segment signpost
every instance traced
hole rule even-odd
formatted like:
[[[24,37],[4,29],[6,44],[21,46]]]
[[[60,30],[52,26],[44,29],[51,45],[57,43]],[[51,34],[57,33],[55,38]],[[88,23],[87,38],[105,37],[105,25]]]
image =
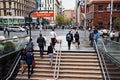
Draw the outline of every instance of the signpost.
[[[33,12],[33,16],[36,17],[53,17],[54,16],[54,12],[49,12],[54,10],[45,10],[37,11],[39,10],[34,10],[30,12],[28,18],[29,16],[29,23],[30,35],[30,40],[31,38],[31,29],[30,25],[31,15]]]
[[[35,17],[54,17],[54,13],[52,12],[47,13],[45,12],[34,12],[33,15]]]

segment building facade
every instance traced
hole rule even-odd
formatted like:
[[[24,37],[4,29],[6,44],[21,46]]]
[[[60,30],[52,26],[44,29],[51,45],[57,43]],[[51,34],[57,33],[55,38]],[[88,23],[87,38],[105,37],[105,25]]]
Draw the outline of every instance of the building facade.
[[[87,19],[87,26],[95,26],[100,29],[103,28],[111,29],[110,28],[110,6],[111,0],[90,0],[87,4],[87,15],[86,13]],[[113,22],[116,18],[120,18],[120,0],[113,0],[113,4],[112,17],[112,25],[113,27]]]
[[[60,7],[61,3],[57,0],[0,0],[0,26],[12,25],[16,25],[25,24],[25,17],[28,17],[29,13],[34,10],[42,11],[43,13],[43,11],[48,12],[52,12],[54,13],[54,17],[47,17],[47,19],[51,22],[49,23],[55,24],[55,20],[56,14],[57,16],[60,12]],[[37,18],[32,18],[33,22],[32,20],[33,23],[37,23],[37,19],[36,21]],[[32,14],[31,15],[32,17]]]
[[[49,13],[47,12],[54,13],[54,16],[52,17],[43,17],[49,20],[50,24],[50,25],[54,25],[56,21],[55,22],[56,17],[60,12],[60,2],[57,0],[36,0],[36,7],[37,5],[36,9],[39,11],[43,12],[44,13]]]
[[[7,25],[13,25],[24,24],[25,20],[24,21],[24,17],[27,17],[30,11],[35,10],[36,5],[36,1],[34,0],[0,0],[0,25],[4,26]]]
[[[69,19],[73,17],[74,11],[75,10],[64,10],[63,13],[63,15],[65,19]]]

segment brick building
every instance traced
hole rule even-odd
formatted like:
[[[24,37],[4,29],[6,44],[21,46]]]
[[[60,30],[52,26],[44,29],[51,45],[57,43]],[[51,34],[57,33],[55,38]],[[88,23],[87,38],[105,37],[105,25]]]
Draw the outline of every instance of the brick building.
[[[102,28],[108,28],[109,30],[110,22],[110,7],[108,10],[108,6],[109,6],[111,2],[110,1],[112,0],[90,0],[87,4],[87,25],[90,26],[98,26],[96,27],[101,29]],[[114,20],[116,18],[120,18],[120,0],[113,0],[113,10],[112,19]]]

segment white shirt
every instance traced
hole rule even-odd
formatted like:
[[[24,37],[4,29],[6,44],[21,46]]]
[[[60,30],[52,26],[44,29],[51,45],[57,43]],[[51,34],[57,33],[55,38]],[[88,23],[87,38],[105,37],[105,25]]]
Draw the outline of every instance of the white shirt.
[[[115,32],[115,37],[118,37],[119,36],[119,32]]]
[[[105,29],[103,29],[103,33],[107,33],[107,30]]]
[[[53,31],[50,32],[50,37],[53,38],[57,37],[56,36],[56,33]]]
[[[111,32],[109,36],[110,37],[114,37],[115,35],[115,33]]]

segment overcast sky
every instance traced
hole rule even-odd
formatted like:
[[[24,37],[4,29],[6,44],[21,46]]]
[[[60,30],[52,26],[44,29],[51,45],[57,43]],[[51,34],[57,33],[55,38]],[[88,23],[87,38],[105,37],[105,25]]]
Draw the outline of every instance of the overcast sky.
[[[75,1],[77,0],[62,0],[63,8],[68,9],[74,9],[75,5]]]

